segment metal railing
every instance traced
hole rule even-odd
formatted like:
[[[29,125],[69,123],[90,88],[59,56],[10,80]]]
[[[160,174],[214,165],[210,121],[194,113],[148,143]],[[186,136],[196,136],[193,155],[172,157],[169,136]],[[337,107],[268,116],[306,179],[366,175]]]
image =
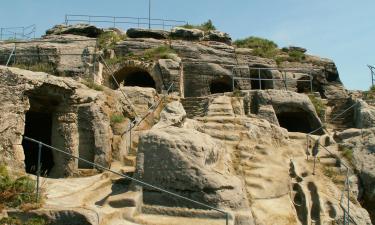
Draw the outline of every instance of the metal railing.
[[[65,24],[68,25],[74,23],[98,24],[109,24],[115,28],[130,28],[131,26],[135,26],[139,28],[150,28],[148,29],[155,28],[164,30],[171,29],[177,26],[181,26],[187,24],[187,21],[174,20],[158,19],[154,19],[138,17],[127,17],[107,16],[85,15],[79,15],[65,14]]]
[[[375,67],[370,65],[367,65],[370,70],[372,84],[373,87],[375,84]]]
[[[346,169],[346,176],[345,180],[344,189],[342,192],[340,200],[340,206],[343,210],[344,214],[344,225],[349,225],[351,221],[355,223],[353,219],[351,218],[350,213],[350,188],[349,175],[350,167],[348,166],[340,160],[340,165],[343,165]],[[337,156],[319,142],[320,138],[316,141],[312,136],[313,134],[321,130],[325,130],[326,129],[325,125],[322,125],[322,126],[314,130],[307,134],[306,135],[306,152],[307,160],[309,160],[309,156],[310,152],[309,147],[310,143],[315,142],[315,143],[312,149],[312,154],[314,158],[313,165],[313,175],[315,175],[317,156],[318,158],[318,152],[319,147],[321,147],[332,156],[337,159]],[[359,103],[357,102],[352,105],[331,119],[332,122],[345,114],[350,110],[354,108]],[[343,205],[344,197],[346,193],[348,200],[348,201],[346,206]]]
[[[7,40],[28,39],[35,38],[36,29],[36,25],[29,25],[31,26],[21,27],[1,27],[0,30],[0,40]]]
[[[254,81],[258,81],[258,89],[266,89],[269,87],[262,87],[264,81],[267,82],[272,82],[272,87],[274,86],[274,82],[277,81],[282,82],[285,90],[288,90],[288,81],[295,81],[296,83],[301,82],[309,83],[309,91],[313,93],[313,77],[311,74],[315,69],[297,68],[272,68],[262,67],[240,66],[236,66],[232,68],[232,69],[233,78],[232,76],[232,89],[235,90],[236,81],[241,80]],[[282,78],[265,78],[262,72],[270,72],[273,71],[277,71],[282,74]],[[303,76],[307,76],[309,79],[303,78],[299,79],[295,78],[288,78],[287,73],[291,72],[298,73],[304,73]],[[246,74],[243,74],[241,71],[246,68]],[[236,70],[240,72],[238,77]],[[251,73],[255,71],[256,74]]]
[[[123,178],[128,179],[134,182],[139,185],[153,189],[169,195],[208,209],[216,211],[225,215],[226,225],[229,225],[229,221],[230,215],[228,212],[191,199],[184,196],[180,195],[159,187],[153,185],[137,179],[122,173],[117,172],[95,163],[89,161],[85,159],[75,156],[72,154],[62,150],[46,144],[42,142],[26,136],[23,136],[23,139],[34,143],[38,144],[38,155],[36,177],[37,175],[36,188],[36,192],[37,202],[39,202],[41,193],[40,186],[41,168],[42,146],[46,147],[52,150],[63,154],[71,158],[79,160],[101,170],[110,172]]]

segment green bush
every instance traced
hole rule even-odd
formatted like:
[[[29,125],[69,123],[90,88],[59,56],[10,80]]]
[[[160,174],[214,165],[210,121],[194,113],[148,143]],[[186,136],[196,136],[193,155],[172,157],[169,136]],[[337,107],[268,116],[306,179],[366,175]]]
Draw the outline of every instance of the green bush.
[[[316,111],[318,115],[318,116],[322,118],[324,115],[326,108],[326,107],[322,101],[321,99],[317,98],[313,95],[308,95],[310,99],[310,100],[314,106]]]
[[[36,217],[28,219],[24,224],[20,219],[12,217],[5,217],[1,219],[0,220],[0,224],[13,225],[47,225],[48,223],[41,217]]]
[[[288,61],[293,62],[302,62],[306,57],[304,53],[300,51],[294,50],[288,52],[289,58],[288,56]]]
[[[203,23],[199,25],[196,25],[186,24],[182,26],[183,28],[192,29],[198,29],[204,31],[216,30],[216,28],[213,24],[213,22],[209,19],[208,21]]]
[[[375,93],[375,85],[372,85],[369,89],[369,91]]]
[[[172,49],[167,45],[163,45],[158,47],[150,49],[149,49],[144,52],[143,57],[149,60],[163,59],[167,59],[170,58],[170,54],[175,54],[175,51]]]
[[[82,83],[88,87],[88,88],[93,89],[98,91],[102,91],[104,90],[103,86],[100,85],[95,83],[92,79],[85,79],[80,82]]]
[[[22,63],[15,63],[17,64],[13,64],[12,67],[16,67],[22,69],[28,70],[36,72],[44,72],[50,74],[55,74],[56,72],[56,71],[53,65],[49,63],[44,63],[30,64],[30,65]]]
[[[120,35],[116,32],[112,31],[108,31],[101,34],[97,39],[98,47],[101,49],[112,49],[115,45],[118,42],[126,39],[126,36],[124,35]]]
[[[110,120],[112,124],[121,123],[125,120],[125,117],[121,114],[113,114],[112,116],[111,114]]]
[[[270,40],[258,37],[254,37],[253,36],[243,39],[236,40],[234,43],[237,47],[244,48],[249,48],[253,49],[253,55],[254,55],[267,58],[275,58],[278,52],[278,48],[277,44]]]
[[[17,208],[25,204],[30,204],[37,203],[36,196],[35,188],[36,186],[36,182],[27,176],[23,176],[18,178],[14,178],[10,176],[4,166],[0,166],[1,170],[0,179],[0,205],[4,205],[6,207]]]

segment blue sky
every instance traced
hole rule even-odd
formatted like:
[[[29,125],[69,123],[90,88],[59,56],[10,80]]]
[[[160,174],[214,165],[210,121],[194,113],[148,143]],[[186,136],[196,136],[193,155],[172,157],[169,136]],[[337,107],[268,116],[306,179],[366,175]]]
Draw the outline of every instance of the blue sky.
[[[375,1],[370,0],[353,1],[349,0],[232,0],[152,0],[152,18],[157,18],[185,20],[192,24],[199,23],[212,19],[217,28],[230,34],[233,39],[243,38],[249,36],[259,36],[273,40],[281,47],[291,45],[302,46],[308,49],[308,53],[332,59],[336,62],[342,80],[348,89],[368,89],[371,83],[370,74],[367,64],[375,64],[375,21],[374,17]],[[10,1],[2,1],[0,7],[0,27],[19,26],[37,24],[38,35],[43,34],[45,30],[56,24],[64,22],[64,14],[79,14],[148,17],[148,0],[28,0],[14,0]]]

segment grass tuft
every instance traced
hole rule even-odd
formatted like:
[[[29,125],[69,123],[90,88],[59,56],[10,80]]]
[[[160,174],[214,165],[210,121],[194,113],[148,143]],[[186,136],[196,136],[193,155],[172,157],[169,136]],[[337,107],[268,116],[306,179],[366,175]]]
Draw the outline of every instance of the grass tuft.
[[[112,116],[111,114],[110,120],[112,124],[121,123],[125,120],[125,117],[121,114],[113,114]]]
[[[113,49],[117,42],[121,41],[126,39],[126,35],[119,35],[117,32],[113,31],[109,31],[101,34],[97,39],[98,47],[101,49]]]
[[[91,79],[85,79],[80,82],[88,87],[88,88],[93,89],[97,91],[102,91],[104,90],[103,86],[96,83]]]
[[[317,113],[320,118],[323,119],[325,113],[326,107],[322,101],[318,98],[313,95],[308,95],[308,96],[310,100],[314,106]]]
[[[196,25],[186,24],[180,27],[182,27],[188,29],[198,29],[206,32],[212,30],[216,30],[216,28],[213,24],[212,20],[209,19],[208,21],[203,23],[199,25]]]
[[[276,43],[270,40],[258,37],[251,36],[244,39],[239,39],[234,42],[235,45],[240,48],[248,48],[253,49],[253,50],[252,54],[256,56],[268,58],[275,58],[278,52],[279,52],[278,47]]]

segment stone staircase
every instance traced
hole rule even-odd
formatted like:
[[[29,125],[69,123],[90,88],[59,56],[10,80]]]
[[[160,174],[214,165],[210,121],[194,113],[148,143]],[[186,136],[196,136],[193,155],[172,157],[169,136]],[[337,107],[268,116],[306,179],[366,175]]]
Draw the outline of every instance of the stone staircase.
[[[353,116],[354,118],[354,110],[353,108],[345,112],[348,108],[352,105],[349,99],[336,99],[334,100],[329,101],[331,102],[329,103],[333,105],[331,111],[327,116],[326,120],[329,125],[332,125],[329,127],[336,131],[341,131],[350,128],[354,126]],[[343,114],[342,115],[336,118],[335,117],[339,115],[341,114]]]
[[[173,207],[155,206],[151,205],[143,205],[141,208],[141,213],[137,215],[133,218],[133,222],[138,224],[151,225],[178,225],[183,224],[206,225],[221,225],[226,224],[225,215],[221,213],[212,210],[194,209],[183,208]],[[229,224],[234,224],[233,218],[229,218]]]
[[[209,102],[209,98],[205,97],[189,97],[187,98],[181,99],[181,102],[187,114],[187,118],[201,117],[205,115]]]

